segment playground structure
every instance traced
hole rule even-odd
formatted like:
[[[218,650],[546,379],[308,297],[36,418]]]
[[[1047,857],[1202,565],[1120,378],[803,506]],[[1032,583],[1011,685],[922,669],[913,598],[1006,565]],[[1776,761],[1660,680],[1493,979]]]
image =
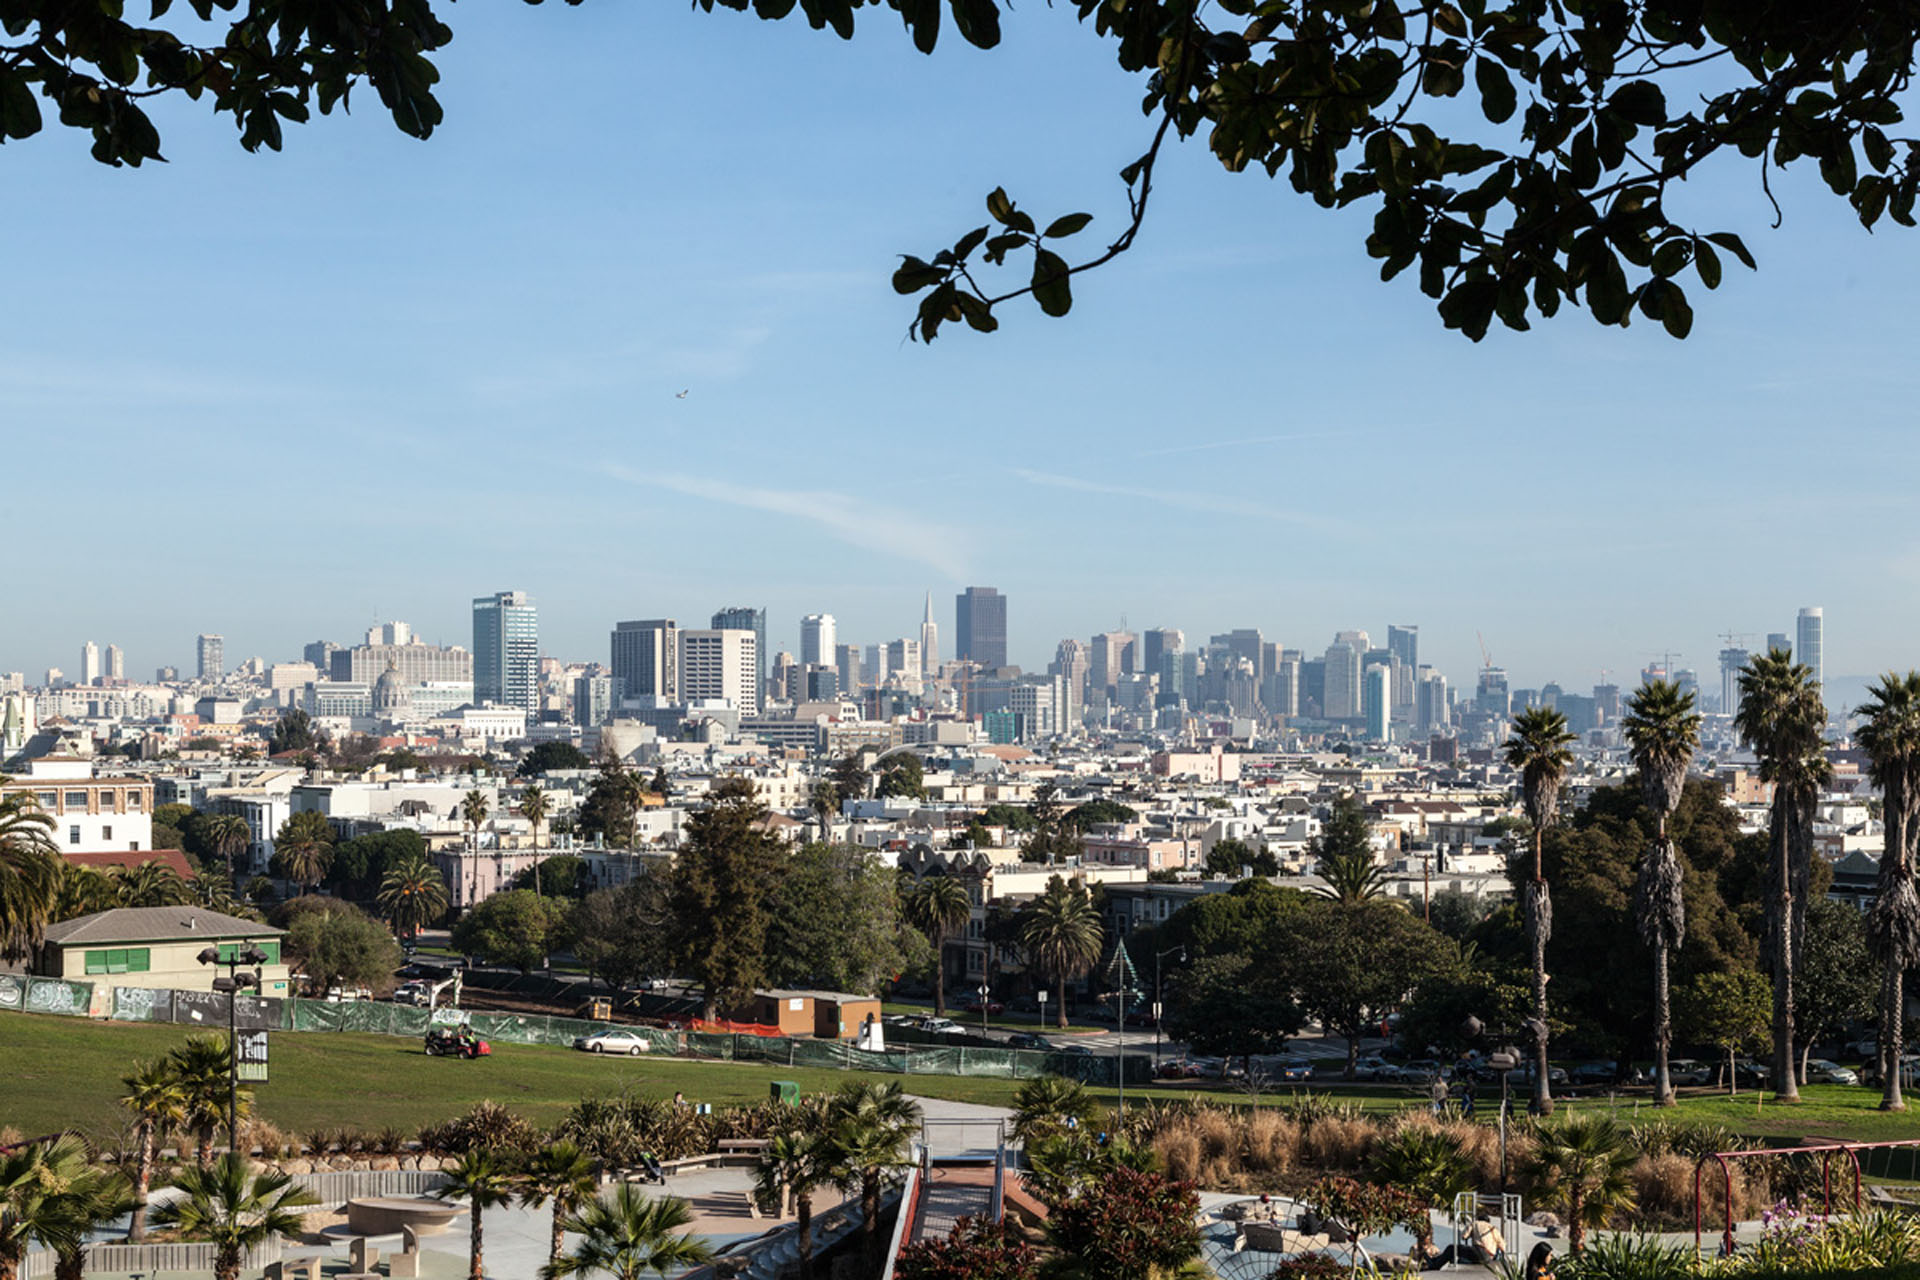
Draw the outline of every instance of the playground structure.
[[[1701,1252],[1703,1229],[1702,1179],[1710,1160],[1720,1167],[1724,1216],[1721,1248],[1723,1256],[1734,1252],[1732,1163],[1748,1159],[1820,1156],[1823,1214],[1830,1217],[1834,1211],[1834,1162],[1843,1155],[1852,1171],[1852,1211],[1861,1212],[1864,1182],[1860,1153],[1904,1149],[1913,1155],[1908,1181],[1920,1181],[1920,1138],[1871,1142],[1839,1142],[1788,1147],[1710,1153],[1697,1161],[1694,1174],[1695,1256]]]

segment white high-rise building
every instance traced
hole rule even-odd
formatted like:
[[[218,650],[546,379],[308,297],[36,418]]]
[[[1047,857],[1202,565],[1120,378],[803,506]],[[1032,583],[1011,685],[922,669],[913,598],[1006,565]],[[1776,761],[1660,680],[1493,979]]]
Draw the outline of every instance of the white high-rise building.
[[[540,689],[538,623],[537,610],[524,591],[508,591],[473,599],[473,676],[475,701],[522,708],[531,716],[538,715]]]
[[[124,652],[118,645],[110,644],[105,649],[104,674],[109,680],[120,681],[125,680],[125,671]]]
[[[100,681],[101,671],[100,650],[95,642],[90,640],[84,643],[81,650],[79,684],[86,686],[96,685]]]
[[[930,590],[926,595],[925,607],[920,632],[921,657],[924,672],[929,675],[935,674],[939,668],[938,629],[932,611]]]
[[[678,640],[679,700],[690,703],[716,699],[726,700],[745,717],[760,713],[759,664],[756,635],[752,630],[736,629],[681,630]]]
[[[217,634],[199,634],[196,641],[198,678],[204,680],[219,680],[224,673],[224,636]]]
[[[832,614],[815,614],[804,616],[801,621],[801,646],[800,663],[809,666],[831,666],[835,662],[836,640],[836,620]]]
[[[1796,643],[1793,655],[1797,662],[1811,668],[1815,681],[1824,684],[1823,649],[1823,635],[1824,623],[1822,607],[1804,607],[1799,610],[1796,625]]]
[[[1389,664],[1377,664],[1366,669],[1363,682],[1362,710],[1365,721],[1365,732],[1368,739],[1383,742],[1389,740],[1392,708],[1393,670]]]
[[[1354,719],[1361,715],[1361,664],[1365,649],[1363,638],[1359,644],[1343,638],[1363,633],[1342,632],[1324,654],[1323,717],[1330,720]]]

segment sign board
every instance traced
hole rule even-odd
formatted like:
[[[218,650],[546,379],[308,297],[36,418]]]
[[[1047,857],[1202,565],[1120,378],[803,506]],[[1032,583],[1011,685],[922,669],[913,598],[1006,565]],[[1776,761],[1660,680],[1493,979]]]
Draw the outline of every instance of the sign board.
[[[265,1030],[241,1032],[237,1038],[237,1079],[264,1083],[268,1078],[268,1045],[269,1033]]]

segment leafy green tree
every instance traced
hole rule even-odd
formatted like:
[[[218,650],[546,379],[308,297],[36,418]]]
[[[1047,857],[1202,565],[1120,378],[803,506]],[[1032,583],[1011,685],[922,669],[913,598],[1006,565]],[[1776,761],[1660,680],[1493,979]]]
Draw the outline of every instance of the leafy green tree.
[[[854,847],[813,843],[792,852],[770,896],[767,941],[767,980],[776,986],[870,993],[915,964],[926,950],[903,915],[897,873],[873,853]]]
[[[1033,814],[1023,807],[1002,802],[995,802],[986,806],[980,815],[980,822],[991,827],[999,827],[1012,832],[1025,832],[1033,830],[1037,824]]]
[[[178,1074],[165,1058],[137,1062],[132,1072],[121,1079],[126,1091],[119,1104],[135,1119],[135,1147],[130,1178],[134,1200],[129,1238],[134,1244],[143,1241],[152,1175],[160,1144],[174,1130],[187,1123],[187,1095]]]
[[[1669,961],[1686,939],[1686,919],[1683,886],[1684,873],[1668,834],[1668,818],[1680,804],[1686,773],[1698,745],[1700,718],[1693,710],[1694,694],[1681,691],[1677,683],[1657,680],[1644,685],[1631,697],[1622,725],[1647,807],[1655,822],[1654,840],[1643,860],[1635,888],[1635,904],[1641,937],[1654,953],[1655,1104],[1669,1107],[1675,1102],[1667,1067],[1673,1026],[1669,1005]]]
[[[557,1262],[563,1251],[566,1220],[597,1193],[599,1178],[594,1163],[575,1143],[562,1140],[547,1144],[532,1154],[514,1176],[518,1198],[525,1207],[537,1209],[551,1202],[552,1212],[549,1263]]]
[[[573,743],[561,741],[546,741],[534,745],[521,760],[516,771],[521,777],[537,777],[551,770],[580,770],[593,767],[593,761]]]
[[[1769,950],[1773,959],[1774,1086],[1781,1099],[1798,1099],[1795,1030],[1797,996],[1796,971],[1806,919],[1808,890],[1814,856],[1813,821],[1820,790],[1833,774],[1822,739],[1827,713],[1811,668],[1794,662],[1786,649],[1776,649],[1750,660],[1740,675],[1740,703],[1734,720],[1742,738],[1753,748],[1759,760],[1761,780],[1774,784],[1769,827],[1772,866],[1765,900]]]
[[[1175,912],[1155,934],[1153,941],[1155,951],[1183,947],[1190,963],[1209,956],[1257,954],[1278,923],[1291,919],[1307,907],[1309,896],[1295,889],[1283,889],[1263,879],[1242,881],[1223,894],[1208,894],[1194,899]]]
[[[1633,1205],[1637,1195],[1630,1171],[1639,1154],[1627,1135],[1610,1119],[1599,1115],[1580,1114],[1537,1128],[1532,1170],[1535,1200],[1543,1206],[1562,1210],[1567,1221],[1570,1250],[1576,1257],[1584,1252],[1587,1228],[1603,1226],[1616,1213]]]
[[[512,1170],[501,1157],[481,1147],[465,1152],[453,1168],[446,1170],[448,1180],[431,1192],[437,1198],[466,1201],[470,1211],[470,1241],[469,1280],[484,1280],[484,1247],[483,1210],[508,1204],[516,1193]]]
[[[830,840],[831,826],[834,816],[840,812],[842,799],[838,786],[829,778],[816,780],[809,791],[808,806],[820,825],[820,836],[822,841]]]
[[[212,1164],[184,1169],[174,1176],[173,1185],[183,1195],[153,1210],[154,1225],[177,1228],[184,1238],[212,1242],[216,1247],[215,1280],[238,1280],[242,1256],[275,1236],[299,1232],[303,1216],[295,1210],[316,1203],[312,1195],[293,1184],[291,1176],[274,1169],[254,1174],[245,1158],[229,1152]]]
[[[591,881],[587,863],[583,858],[570,854],[560,854],[543,859],[539,865],[521,872],[514,880],[513,887],[532,890],[556,901],[577,900],[591,890]]]
[[[569,907],[563,938],[577,961],[594,974],[618,988],[628,986],[641,977],[667,972],[671,968],[666,876],[645,875],[617,889],[592,891]]]
[[[272,730],[269,747],[270,753],[276,755],[288,752],[310,751],[321,744],[307,712],[299,708],[288,708],[282,714]]]
[[[1199,1199],[1191,1183],[1174,1181],[1161,1174],[1117,1164],[1072,1197],[1049,1205],[1046,1234],[1058,1257],[1052,1273],[1066,1280],[1155,1280],[1180,1274],[1200,1257]]]
[[[1427,925],[1395,904],[1376,900],[1353,903],[1321,899],[1299,918],[1297,933],[1291,930],[1270,939],[1270,954],[1291,983],[1297,1000],[1310,1016],[1347,1040],[1346,1072],[1350,1079],[1355,1069],[1358,1040],[1387,1013],[1397,1008],[1423,980],[1446,966],[1450,945]]]
[[[392,990],[394,973],[402,962],[402,951],[386,926],[351,905],[340,901],[335,910],[304,912],[293,921],[286,938],[287,949],[314,990],[322,993],[336,986],[346,989],[363,988],[380,995]]]
[[[1020,1237],[1011,1223],[964,1218],[956,1222],[947,1237],[925,1239],[901,1248],[895,1273],[899,1280],[1031,1280],[1040,1269],[1038,1250]]]
[[[578,814],[579,830],[586,836],[598,835],[611,848],[630,848],[635,841],[638,812],[642,790],[638,778],[620,757],[609,751],[600,760],[598,773]]]
[[[702,1265],[713,1259],[712,1249],[699,1237],[679,1230],[694,1221],[688,1202],[677,1198],[649,1199],[630,1182],[621,1182],[612,1190],[586,1203],[564,1226],[581,1237],[573,1250],[558,1257],[541,1269],[542,1280],[557,1280],[561,1277],[604,1272],[618,1280],[638,1280],[648,1274],[663,1276]]]
[[[1840,1039],[1856,1024],[1874,1019],[1879,985],[1862,915],[1852,907],[1821,896],[1808,903],[1807,927],[1797,935],[1802,939],[1796,1025],[1803,1076],[1805,1060],[1811,1045]]]
[[[735,777],[724,780],[711,790],[709,806],[689,817],[669,881],[670,950],[682,970],[701,984],[708,1020],[745,1002],[765,979],[773,893],[789,858],[783,842],[766,827],[767,813],[749,779]]]
[[[1884,968],[1878,1049],[1883,1088],[1882,1110],[1905,1111],[1899,1068],[1904,1049],[1905,973],[1920,962],[1920,897],[1914,885],[1913,853],[1920,821],[1920,672],[1910,671],[1904,676],[1889,672],[1869,688],[1870,702],[1858,709],[1865,719],[1855,736],[1857,744],[1868,755],[1870,779],[1882,790],[1884,839],[1875,899],[1867,914],[1867,934],[1874,952]]]
[[[1476,1188],[1477,1169],[1458,1135],[1443,1129],[1410,1125],[1397,1130],[1377,1145],[1369,1161],[1372,1180],[1413,1194],[1429,1208],[1451,1209],[1456,1196]]]
[[[536,784],[529,784],[519,793],[518,802],[522,816],[526,818],[532,827],[533,849],[538,854],[541,826],[550,815],[550,803],[547,794]],[[536,893],[540,892],[541,864],[536,860],[533,870],[534,880],[533,887]]]
[[[54,1280],[81,1280],[86,1271],[88,1243],[98,1231],[135,1206],[127,1180],[116,1170],[106,1166],[86,1163],[83,1147],[78,1169],[62,1170],[57,1176],[57,1188],[48,1207],[53,1233],[48,1239],[55,1253]]]
[[[1459,963],[1421,979],[1400,1009],[1399,1036],[1402,1043],[1417,1052],[1457,1055],[1476,1048],[1484,1051],[1491,1047],[1485,1039],[1476,1040],[1463,1026],[1470,1017],[1495,1033],[1523,1039],[1522,1022],[1533,1012],[1530,989],[1524,980],[1525,970],[1518,966]]]
[[[871,775],[863,752],[854,752],[839,760],[832,769],[830,776],[842,799],[862,799],[867,796]]]
[[[1321,834],[1311,842],[1309,852],[1316,860],[1315,871],[1325,883],[1319,892],[1342,903],[1356,903],[1378,898],[1385,894],[1387,877],[1385,868],[1377,861],[1371,841],[1364,803],[1351,794],[1342,794],[1334,800],[1331,814],[1323,825]]]
[[[1450,886],[1432,894],[1427,906],[1427,919],[1436,930],[1454,939],[1464,941],[1493,911],[1492,900]]]
[[[479,833],[492,812],[492,801],[487,792],[479,788],[469,789],[459,805],[462,821],[469,831],[468,848],[477,850]]]
[[[925,800],[924,767],[918,756],[910,751],[901,751],[880,761],[878,795],[883,798],[908,798]]]
[[[158,907],[184,905],[191,901],[192,891],[187,882],[172,868],[156,860],[151,860],[132,867],[115,867],[110,873],[117,904],[126,907]]]
[[[801,1280],[811,1280],[813,1269],[812,1209],[815,1192],[831,1180],[833,1148],[826,1132],[816,1127],[801,1127],[771,1136],[755,1168],[754,1196],[759,1203],[778,1205],[789,1199],[794,1207],[799,1252],[798,1273]]]
[[[1264,848],[1257,851],[1246,842],[1234,837],[1226,837],[1216,842],[1206,855],[1204,866],[1209,873],[1237,879],[1242,876],[1243,870],[1250,869],[1253,876],[1273,876],[1279,873],[1278,859]]]
[[[1542,864],[1542,841],[1546,830],[1556,821],[1560,792],[1573,759],[1568,747],[1576,739],[1568,730],[1564,715],[1549,707],[1523,709],[1513,720],[1511,735],[1503,750],[1507,765],[1521,773],[1522,798],[1532,832],[1533,868],[1521,896],[1533,968],[1534,1018],[1542,1029],[1549,1023],[1546,957],[1552,926],[1552,903]],[[1533,1108],[1540,1115],[1550,1115],[1553,1107],[1549,1083],[1548,1036],[1536,1033]]]
[[[193,814],[191,807],[183,804],[156,805],[152,814],[152,847],[156,850],[172,849],[186,851],[185,839],[182,826]]]
[[[1030,811],[1032,823],[1029,836],[1023,846],[1023,856],[1027,861],[1052,865],[1065,863],[1080,855],[1083,848],[1079,834],[1066,823],[1066,812],[1058,797],[1058,789],[1054,783],[1048,782],[1038,787]]]
[[[1066,984],[1087,974],[1103,951],[1103,929],[1090,892],[1083,881],[1065,881],[1060,875],[1052,875],[1043,893],[1021,907],[1018,931],[1019,945],[1037,976],[1056,987],[1058,995],[1058,1027],[1068,1027]]]
[[[420,832],[404,829],[390,829],[353,838],[336,844],[325,881],[340,896],[363,900],[376,900],[390,872],[397,867],[426,860],[428,848]]]
[[[1734,1069],[1737,1053],[1756,1051],[1765,1044],[1771,1030],[1772,996],[1766,978],[1756,972],[1699,974],[1678,992],[1678,1013],[1691,1038],[1720,1047],[1727,1056],[1729,1093],[1738,1092]]]
[[[1284,1051],[1286,1040],[1299,1032],[1305,1019],[1282,975],[1270,967],[1259,965],[1244,954],[1201,957],[1177,973],[1168,991],[1164,1016],[1166,1033],[1202,1054],[1232,1057],[1273,1054]]]
[[[944,946],[949,937],[965,928],[970,918],[972,905],[970,893],[958,880],[945,875],[929,875],[915,884],[905,894],[903,904],[908,921],[926,935],[933,951],[935,982],[935,1012],[943,1017],[946,1012],[944,992],[945,970]]]
[[[554,937],[566,915],[562,906],[529,890],[510,890],[487,897],[455,924],[450,937],[455,948],[494,963],[509,964],[525,973],[542,964],[553,948]]]
[[[1076,832],[1085,833],[1098,824],[1125,823],[1137,821],[1139,816],[1137,811],[1125,805],[1107,798],[1100,798],[1084,802],[1068,811],[1063,820],[1063,825]]]
[[[442,873],[422,856],[416,855],[394,865],[381,880],[378,902],[394,929],[411,938],[417,938],[420,928],[442,918],[448,907],[448,894]]]

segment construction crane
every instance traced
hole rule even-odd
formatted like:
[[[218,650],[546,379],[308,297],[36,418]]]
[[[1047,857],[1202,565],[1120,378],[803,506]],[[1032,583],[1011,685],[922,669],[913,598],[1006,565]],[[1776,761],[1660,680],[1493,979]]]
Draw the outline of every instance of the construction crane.
[[[1483,659],[1483,668],[1489,669],[1493,666],[1489,652],[1481,632],[1476,629],[1476,636]]]

